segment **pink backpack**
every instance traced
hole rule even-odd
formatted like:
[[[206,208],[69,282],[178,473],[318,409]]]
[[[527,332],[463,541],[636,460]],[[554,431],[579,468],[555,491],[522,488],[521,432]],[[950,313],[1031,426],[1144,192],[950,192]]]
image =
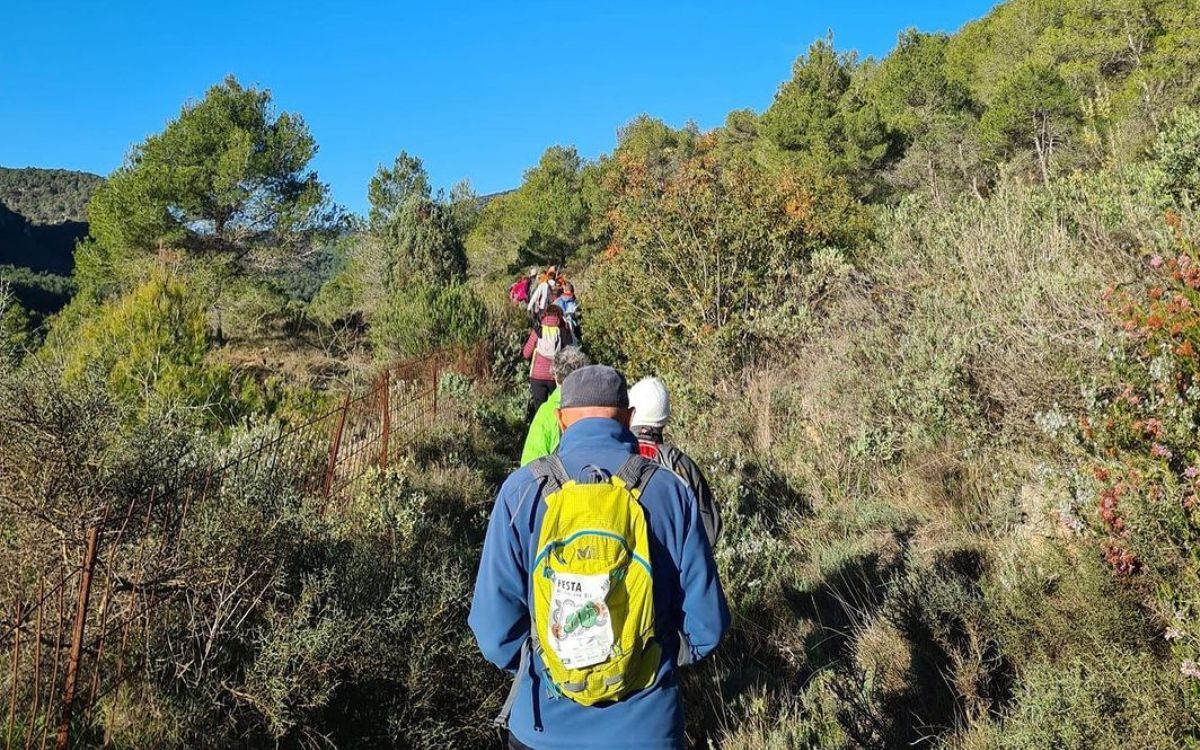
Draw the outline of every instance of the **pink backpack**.
[[[509,291],[510,300],[516,303],[524,303],[528,301],[529,293],[529,279],[526,277],[515,282],[510,286]]]

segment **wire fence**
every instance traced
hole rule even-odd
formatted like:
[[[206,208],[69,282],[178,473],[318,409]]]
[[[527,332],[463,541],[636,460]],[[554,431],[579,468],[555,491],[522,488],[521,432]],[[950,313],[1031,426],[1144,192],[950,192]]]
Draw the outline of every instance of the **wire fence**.
[[[301,424],[283,427],[218,466],[182,457],[166,472],[159,470],[147,490],[120,506],[100,504],[94,518],[81,519],[82,538],[64,539],[30,552],[27,568],[39,571],[32,579],[9,583],[10,596],[0,602],[0,656],[7,655],[7,678],[0,682],[0,726],[5,750],[107,746],[109,739],[92,716],[102,698],[122,684],[137,668],[149,669],[149,661],[131,653],[131,642],[150,643],[151,615],[161,604],[177,599],[186,586],[186,521],[196,505],[222,496],[223,489],[256,481],[268,499],[290,493],[319,497],[324,513],[336,513],[359,480],[373,467],[386,467],[401,447],[433,426],[441,415],[437,387],[443,372],[483,376],[490,360],[482,344],[391,366],[362,391],[346,393],[335,407]]]

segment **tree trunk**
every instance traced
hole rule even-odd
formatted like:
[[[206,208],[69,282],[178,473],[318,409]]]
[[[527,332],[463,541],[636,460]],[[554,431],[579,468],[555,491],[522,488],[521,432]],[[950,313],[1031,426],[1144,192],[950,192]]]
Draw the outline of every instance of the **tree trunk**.
[[[935,206],[940,210],[944,207],[941,194],[938,188],[936,173],[932,156],[927,156],[926,162],[927,170],[932,194]]]
[[[1035,134],[1034,143],[1043,184],[1048,185],[1050,180],[1049,171],[1052,143],[1049,133],[1049,118],[1045,116],[1035,117]]]

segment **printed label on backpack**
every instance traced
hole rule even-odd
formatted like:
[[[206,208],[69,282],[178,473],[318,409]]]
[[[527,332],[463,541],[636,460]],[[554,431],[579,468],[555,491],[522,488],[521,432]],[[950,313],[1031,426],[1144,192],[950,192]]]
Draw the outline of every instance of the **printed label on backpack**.
[[[580,669],[606,661],[611,655],[614,639],[610,614],[605,601],[610,587],[610,576],[606,574],[596,575],[579,575],[559,573],[554,578],[550,605],[549,646],[568,669]]]

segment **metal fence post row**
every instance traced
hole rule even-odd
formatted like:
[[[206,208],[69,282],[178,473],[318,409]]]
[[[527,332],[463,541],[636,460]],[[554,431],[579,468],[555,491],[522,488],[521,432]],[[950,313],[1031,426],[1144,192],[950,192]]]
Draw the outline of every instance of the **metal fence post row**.
[[[151,612],[178,599],[176,592],[149,584],[181,564],[180,549],[188,521],[198,505],[213,499],[244,476],[265,477],[269,495],[278,499],[294,489],[321,503],[321,512],[335,512],[342,507],[328,501],[350,496],[356,481],[376,467],[387,469],[397,457],[390,444],[398,435],[402,454],[414,436],[437,425],[447,406],[438,390],[442,374],[448,370],[470,376],[480,374],[481,347],[442,351],[387,367],[366,388],[344,391],[332,406],[304,421],[280,426],[277,433],[220,462],[182,461],[168,474],[160,466],[148,467],[145,487],[123,499],[124,514],[106,505],[103,519],[95,518],[86,526],[84,539],[64,543],[61,553],[47,554],[13,601],[6,591],[0,611],[0,730],[7,729],[0,750],[62,750],[80,743],[102,716],[98,709],[107,696],[143,668],[133,645],[143,627],[148,635],[153,625]],[[109,731],[95,737],[109,743]]]

